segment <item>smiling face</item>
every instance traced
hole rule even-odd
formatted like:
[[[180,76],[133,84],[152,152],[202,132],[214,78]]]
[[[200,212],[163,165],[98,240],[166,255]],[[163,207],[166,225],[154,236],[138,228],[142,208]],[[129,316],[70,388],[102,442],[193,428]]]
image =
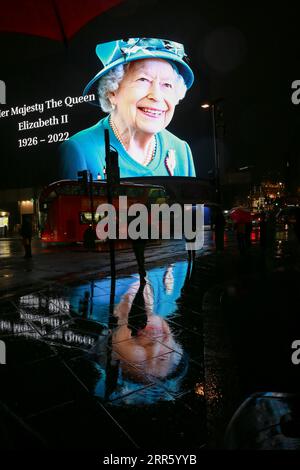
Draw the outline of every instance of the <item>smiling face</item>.
[[[173,68],[167,61],[160,59],[146,59],[131,62],[117,91],[110,93],[110,100],[115,106],[115,110],[113,114],[114,120],[120,130],[128,129],[130,133],[141,132],[148,134],[154,134],[167,127],[173,116],[176,105],[178,101],[176,86],[177,75]]]

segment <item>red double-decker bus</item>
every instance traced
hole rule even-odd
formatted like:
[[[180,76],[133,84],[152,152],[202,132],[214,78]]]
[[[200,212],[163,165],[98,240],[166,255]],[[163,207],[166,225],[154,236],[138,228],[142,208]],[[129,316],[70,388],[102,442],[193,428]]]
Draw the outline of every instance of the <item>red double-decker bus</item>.
[[[107,189],[105,181],[96,181],[92,183],[92,196],[80,181],[74,180],[62,180],[50,184],[41,191],[39,198],[39,207],[41,239],[47,243],[69,243],[82,242],[84,238],[84,234],[87,228],[93,223],[97,223],[100,219],[101,215],[95,212],[97,208],[100,204],[107,203]],[[113,205],[118,209],[119,196],[127,196],[127,201],[128,207],[133,204],[138,203],[142,203],[148,206],[151,204],[161,204],[167,201],[166,191],[162,186],[146,184],[135,184],[131,182],[122,182],[113,188]]]

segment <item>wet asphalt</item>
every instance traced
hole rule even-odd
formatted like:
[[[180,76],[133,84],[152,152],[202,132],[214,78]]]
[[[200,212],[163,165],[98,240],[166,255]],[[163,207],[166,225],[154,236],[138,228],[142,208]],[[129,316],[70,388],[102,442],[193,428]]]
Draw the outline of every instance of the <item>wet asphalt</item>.
[[[6,347],[6,365],[1,365],[0,413],[1,417],[0,433],[2,449],[110,449],[161,449],[222,449],[227,426],[235,411],[246,398],[257,392],[298,392],[297,367],[291,363],[291,343],[298,337],[297,309],[292,305],[299,305],[299,245],[291,232],[278,232],[265,251],[261,249],[257,232],[253,234],[252,245],[244,255],[239,255],[233,234],[227,232],[224,252],[216,253],[210,231],[206,235],[206,244],[193,263],[188,262],[183,243],[177,241],[146,248],[146,285],[141,285],[132,253],[126,249],[118,258],[116,280],[110,278],[108,253],[84,253],[81,248],[62,251],[45,249],[37,243],[30,261],[22,260],[17,240],[6,242],[1,258],[0,340]]]

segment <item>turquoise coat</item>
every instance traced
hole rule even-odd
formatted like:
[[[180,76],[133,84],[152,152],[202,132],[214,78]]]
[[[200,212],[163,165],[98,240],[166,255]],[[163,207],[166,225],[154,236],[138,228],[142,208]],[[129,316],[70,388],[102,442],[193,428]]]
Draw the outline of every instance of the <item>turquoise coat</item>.
[[[77,179],[77,172],[83,170],[88,170],[93,174],[93,179],[104,178],[105,156],[104,129],[109,129],[110,142],[111,146],[115,148],[119,155],[120,177],[163,176],[195,176],[195,172],[192,154],[190,148],[186,142],[178,138],[165,129],[157,134],[157,144],[155,156],[148,166],[144,166],[137,162],[126,152],[124,148],[115,136],[109,124],[108,117],[105,117],[93,126],[83,130],[74,135],[60,146],[59,168],[59,178],[64,179]],[[175,160],[175,166],[173,172],[172,167]],[[171,171],[167,171],[169,166]]]

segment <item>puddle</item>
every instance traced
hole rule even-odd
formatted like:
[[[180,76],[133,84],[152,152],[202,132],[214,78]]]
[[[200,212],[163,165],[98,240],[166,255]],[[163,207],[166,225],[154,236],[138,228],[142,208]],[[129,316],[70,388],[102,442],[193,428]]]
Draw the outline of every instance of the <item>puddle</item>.
[[[198,326],[201,334],[201,317],[193,314],[193,325],[181,295],[189,273],[187,261],[177,261],[162,267],[155,267],[147,272],[147,283],[141,286],[137,275],[130,275],[119,278],[112,287],[110,277],[68,286],[54,286],[15,299],[2,305],[0,327],[0,335],[14,351],[12,355],[17,367],[23,364],[25,368],[36,362],[41,344],[48,346],[50,356],[54,355],[61,360],[81,384],[85,386],[91,395],[112,406],[129,406],[160,403],[164,401],[172,401],[182,394],[195,389],[196,384],[203,381],[203,371],[188,367],[192,355],[199,357],[204,353],[201,335],[192,334],[197,326],[194,322],[198,322]],[[30,346],[26,355],[21,351],[26,350],[26,340]],[[41,359],[41,368],[46,366]]]

